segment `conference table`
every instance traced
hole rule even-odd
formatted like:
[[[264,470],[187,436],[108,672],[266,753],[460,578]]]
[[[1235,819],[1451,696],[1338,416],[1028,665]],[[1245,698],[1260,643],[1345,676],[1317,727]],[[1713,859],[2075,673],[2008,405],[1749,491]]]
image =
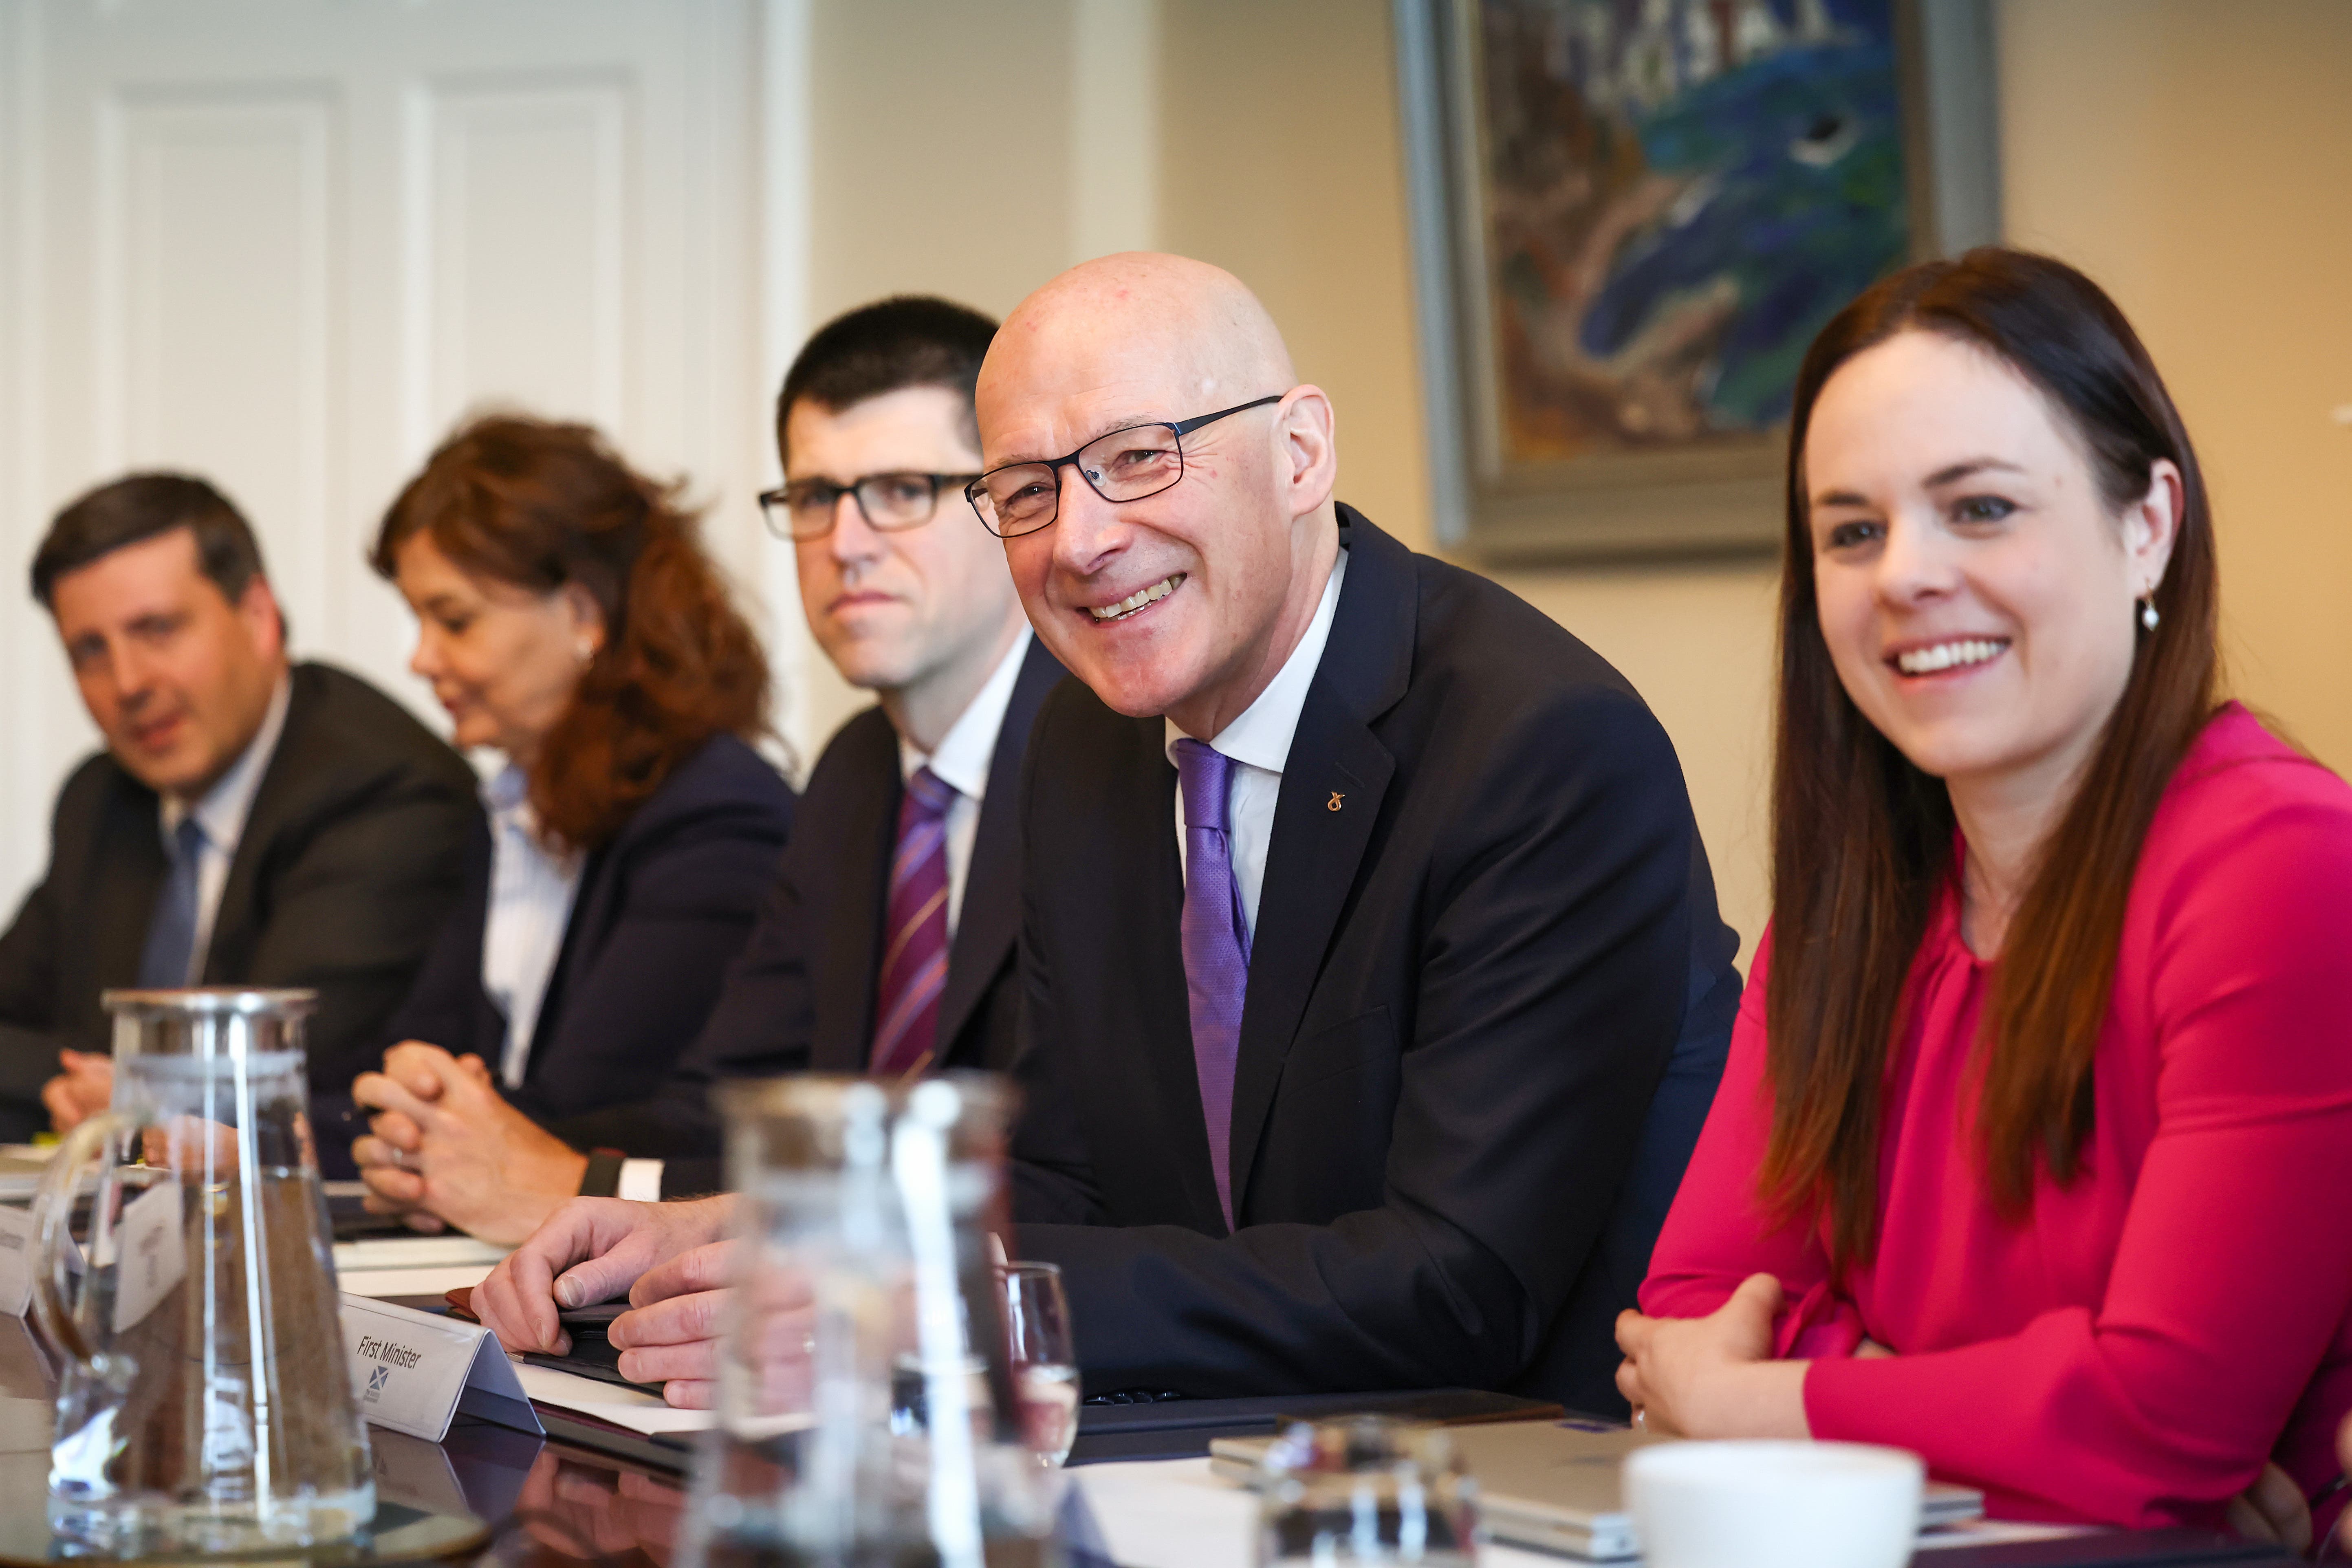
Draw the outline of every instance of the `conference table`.
[[[460,1415],[438,1444],[375,1426],[370,1430],[381,1507],[423,1515],[471,1516],[479,1525],[440,1539],[452,1547],[441,1559],[490,1564],[592,1565],[607,1568],[670,1563],[688,1502],[682,1458],[641,1448],[634,1454],[517,1430]],[[1212,1436],[1271,1428],[1266,1402],[1186,1402],[1181,1421],[1120,1405],[1085,1408],[1062,1512],[1073,1568],[1241,1568],[1253,1561],[1256,1506],[1251,1494],[1210,1475],[1205,1449]],[[1916,1557],[1919,1568],[2200,1568],[2208,1564],[2287,1564],[2295,1558],[2200,1531],[2086,1532],[1994,1526],[1958,1534]],[[0,1514],[24,1515],[44,1493],[51,1375],[41,1349],[21,1320],[0,1318]],[[456,1272],[411,1269],[345,1275],[343,1284],[381,1300],[434,1311]],[[1483,1568],[1555,1568],[1572,1560],[1490,1543],[1479,1552]],[[0,1542],[0,1563],[41,1559],[21,1546]]]

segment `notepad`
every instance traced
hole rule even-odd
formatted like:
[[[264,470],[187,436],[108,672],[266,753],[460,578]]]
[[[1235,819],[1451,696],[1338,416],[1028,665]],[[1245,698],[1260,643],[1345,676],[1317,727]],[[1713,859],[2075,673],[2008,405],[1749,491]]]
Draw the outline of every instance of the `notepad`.
[[[404,1296],[439,1296],[451,1289],[478,1285],[512,1248],[461,1236],[369,1238],[335,1244],[333,1253],[339,1285],[344,1292],[378,1299]]]
[[[514,1369],[525,1393],[532,1402],[598,1419],[646,1435],[693,1432],[709,1429],[717,1423],[714,1411],[687,1410],[671,1406],[656,1395],[631,1386],[601,1382],[551,1368],[518,1363]]]

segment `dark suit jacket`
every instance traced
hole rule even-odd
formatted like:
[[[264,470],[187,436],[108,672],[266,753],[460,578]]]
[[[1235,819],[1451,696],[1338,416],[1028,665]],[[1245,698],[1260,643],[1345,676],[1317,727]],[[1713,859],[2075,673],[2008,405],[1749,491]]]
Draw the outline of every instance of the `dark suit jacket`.
[[[285,726],[258,786],[217,908],[202,977],[208,984],[315,987],[320,1001],[307,1035],[312,1084],[345,1086],[370,1058],[386,1016],[407,992],[432,937],[458,894],[466,837],[481,821],[474,775],[460,757],[391,699],[355,676],[320,663],[295,666]],[[82,763],[60,792],[53,823],[51,865],[0,942],[0,1137],[16,1141],[48,1123],[37,1090],[58,1069],[60,1046],[102,1053],[111,1047],[100,992],[134,984],[152,910],[169,869],[160,835],[157,796],[103,752]]]
[[[807,1070],[858,1074],[867,1063],[902,783],[897,733],[878,706],[855,716],[837,732],[815,764],[796,814],[795,829],[761,916],[700,1035],[651,1102],[551,1124],[576,1146],[609,1145],[636,1155],[665,1158],[664,1196],[711,1192],[720,1185],[719,1123],[709,1096],[718,1080]],[[1018,788],[1027,734],[1045,695],[1065,676],[1062,667],[1034,639],[1016,679],[992,759],[940,1003],[939,1066],[1005,1069],[1013,1051],[1019,1013],[1014,952],[1019,916]]]
[[[771,765],[740,738],[721,733],[681,762],[609,842],[588,856],[533,1032],[523,1084],[509,1096],[515,1106],[542,1121],[642,1100],[656,1091],[717,1001],[724,974],[750,932],[794,819],[793,792]],[[469,847],[464,895],[382,1043],[415,1038],[481,1058],[496,1071],[503,1051],[507,1023],[482,985],[481,972],[491,873],[491,842],[486,823],[478,828]]]
[[[1252,952],[1230,1127],[1238,1230],[1228,1235],[1217,1202],[1198,1096],[1179,931],[1182,889],[1162,720],[1122,718],[1075,680],[1049,699],[1033,738],[1024,785],[1024,1045],[1016,1072],[1027,1100],[1013,1147],[1020,1254],[1063,1267],[1088,1393],[1137,1386],[1208,1396],[1450,1385],[1528,1390],[1595,1410],[1611,1407],[1609,1319],[1632,1295],[1719,1071],[1738,988],[1676,759],[1662,729],[1622,678],[1558,626],[1493,583],[1407,550],[1343,506],[1348,575],[1282,777]],[[1679,1045],[1684,1058],[1659,1125],[1644,1126]]]

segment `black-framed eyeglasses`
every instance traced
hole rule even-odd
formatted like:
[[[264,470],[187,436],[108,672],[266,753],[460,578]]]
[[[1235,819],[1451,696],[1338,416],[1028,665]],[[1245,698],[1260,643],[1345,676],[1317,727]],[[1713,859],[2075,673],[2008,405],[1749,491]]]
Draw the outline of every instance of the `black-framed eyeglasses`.
[[[1180,482],[1183,475],[1182,437],[1231,415],[1282,401],[1278,393],[1181,422],[1149,422],[1106,433],[1063,458],[1005,465],[979,476],[963,491],[983,525],[1002,538],[1018,537],[1048,527],[1057,517],[1061,468],[1075,466],[1087,485],[1107,501],[1122,504],[1160,493]]]
[[[962,485],[980,477],[970,473],[949,474],[892,471],[864,476],[846,487],[814,478],[761,493],[758,498],[767,526],[778,538],[806,542],[825,537],[835,526],[840,497],[853,494],[865,522],[878,532],[915,529],[933,520],[940,489]]]

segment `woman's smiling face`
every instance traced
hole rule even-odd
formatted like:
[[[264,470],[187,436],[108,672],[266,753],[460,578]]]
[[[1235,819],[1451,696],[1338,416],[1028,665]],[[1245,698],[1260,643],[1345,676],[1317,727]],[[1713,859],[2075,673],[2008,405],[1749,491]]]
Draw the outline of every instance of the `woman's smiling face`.
[[[2091,457],[2063,410],[2001,358],[1958,338],[1913,329],[1859,353],[1832,374],[1814,405],[1801,452],[1819,624],[1843,688],[1865,717],[1920,770],[1950,782],[2025,779],[2061,788],[2090,752],[2128,680],[2136,647],[2135,600],[2161,580],[2180,509],[2181,476],[2169,461],[2154,464],[2145,495],[2117,507],[2103,493]]]

